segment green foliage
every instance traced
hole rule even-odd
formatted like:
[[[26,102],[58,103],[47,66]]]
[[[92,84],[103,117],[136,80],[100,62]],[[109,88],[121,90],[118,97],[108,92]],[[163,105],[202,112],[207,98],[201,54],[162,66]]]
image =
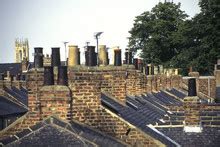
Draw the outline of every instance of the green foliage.
[[[149,12],[147,11],[140,15],[135,18],[134,27],[128,32],[132,35],[129,39],[129,47],[134,51],[141,49],[142,53],[141,55],[146,63],[151,63],[162,64],[169,67],[174,67],[181,68],[183,74],[187,74],[189,66],[192,66],[194,70],[198,71],[202,74],[212,74],[213,68],[216,61],[220,56],[220,36],[220,25],[220,11],[219,13],[220,7],[219,2],[216,0],[209,1],[205,0],[201,0],[199,4],[201,8],[201,12],[193,18],[189,20],[186,15],[185,12],[180,10],[180,3],[176,4],[168,2],[166,3],[159,3]]]

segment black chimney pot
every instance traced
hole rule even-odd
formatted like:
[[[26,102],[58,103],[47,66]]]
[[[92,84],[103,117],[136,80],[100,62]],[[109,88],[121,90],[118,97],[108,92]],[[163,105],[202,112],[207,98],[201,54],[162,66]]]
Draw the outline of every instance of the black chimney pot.
[[[122,65],[121,56],[121,50],[114,50],[115,55],[114,56],[114,65],[117,66],[121,66]]]
[[[49,66],[45,67],[44,68],[44,85],[54,85],[54,78],[53,67]]]
[[[67,68],[67,66],[59,66],[58,69],[58,82],[57,80],[58,85],[66,85],[67,87],[68,83]]]
[[[34,50],[35,50],[34,59],[34,67],[37,68],[42,68],[43,66],[43,48],[41,47],[35,47]]]
[[[52,57],[51,62],[51,66],[54,66],[52,67],[56,66],[60,66],[61,65],[60,56],[60,48],[58,47],[56,48],[52,48],[52,54],[51,59]]]
[[[190,78],[188,81],[188,96],[197,96],[196,85],[196,79],[194,78]]]
[[[97,64],[97,55],[95,51],[95,46],[87,46],[87,51],[85,53],[86,61],[86,65],[89,66],[96,66]]]

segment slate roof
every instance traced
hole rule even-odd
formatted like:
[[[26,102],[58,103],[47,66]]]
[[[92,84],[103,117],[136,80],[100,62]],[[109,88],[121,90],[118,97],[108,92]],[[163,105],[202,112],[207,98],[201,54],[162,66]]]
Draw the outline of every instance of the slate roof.
[[[136,97],[136,99],[139,99],[139,103],[135,101],[135,97],[129,97],[128,96],[126,105],[119,104],[119,103],[111,98],[107,95],[103,93],[102,93],[101,97],[101,101],[102,105],[118,115],[127,121],[140,129],[151,136],[159,140],[163,143],[169,146],[178,146],[175,141],[172,140],[168,137],[159,132],[155,129],[152,128],[148,126],[147,125],[158,122],[162,118],[166,115],[166,112],[161,109],[161,110],[151,105],[146,101],[140,97]]]
[[[178,127],[180,128],[157,128],[157,129],[171,138],[180,144],[182,145],[180,146],[187,147],[191,146],[196,147],[219,147],[220,143],[220,128],[203,127],[202,133],[187,133],[183,131],[183,127]]]
[[[37,124],[29,129],[24,130],[21,132],[15,135],[0,141],[0,143],[3,145],[20,147],[27,146],[61,146],[75,146],[80,147],[89,146],[101,146],[112,147],[117,146],[122,147],[127,145],[109,136],[103,134],[90,128],[87,126],[74,121],[68,123],[54,117],[51,117],[47,119]]]
[[[0,96],[0,117],[6,117],[10,115],[23,114],[27,112],[27,111],[28,110],[23,107],[11,101],[7,98],[3,96]]]
[[[10,74],[13,75],[17,75],[17,74],[22,72],[21,69],[21,63],[2,63],[4,64],[0,64],[0,74],[5,74],[6,75],[8,70],[9,72],[10,70]]]
[[[107,94],[102,93],[101,98],[102,105],[118,115],[127,121],[140,129],[153,137],[159,140],[163,143],[168,146],[180,146],[178,145],[189,146],[197,145],[199,146],[220,145],[220,141],[218,141],[220,136],[220,128],[213,128],[209,127],[210,125],[215,126],[220,126],[220,111],[207,110],[200,112],[202,125],[206,125],[201,133],[185,133],[183,130],[184,111],[174,112],[169,112],[167,107],[178,106],[182,106],[183,103],[182,100],[186,95],[186,94],[176,89],[171,89],[169,90],[156,92],[144,94],[139,96],[128,96],[126,99],[126,105],[120,104],[116,99],[112,98]],[[205,104],[208,105],[216,105],[220,106],[219,104]],[[210,134],[205,143],[205,138]],[[161,125],[165,126],[162,129]],[[203,139],[203,142],[198,141]],[[186,135],[186,138],[183,137]],[[173,95],[177,97],[173,97]]]
[[[26,89],[22,87],[19,89],[13,86],[10,88],[6,87],[2,88],[10,95],[16,99],[20,102],[27,106],[28,104],[28,94]]]

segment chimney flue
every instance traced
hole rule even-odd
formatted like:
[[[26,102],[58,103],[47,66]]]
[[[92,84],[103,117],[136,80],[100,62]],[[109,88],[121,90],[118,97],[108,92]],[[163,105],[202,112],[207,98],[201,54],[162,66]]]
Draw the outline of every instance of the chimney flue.
[[[34,57],[34,67],[37,68],[42,68],[43,66],[43,48],[41,47],[35,47],[34,50],[35,50]]]
[[[114,65],[117,66],[121,66],[122,65],[121,56],[121,49],[115,49],[114,52]]]
[[[194,78],[190,78],[188,81],[188,96],[197,96],[196,87],[196,79]]]
[[[96,58],[97,55],[95,51],[95,46],[88,46],[87,49],[86,53],[85,51],[86,65],[89,66],[96,66],[97,64],[97,56]]]
[[[59,66],[58,69],[58,79],[57,84],[60,85],[66,85],[67,86],[68,85],[67,70],[67,66]]]
[[[80,59],[80,54],[78,46],[74,45],[70,45],[69,48],[69,55],[68,62],[68,66],[72,66],[79,65]]]
[[[54,78],[53,67],[49,66],[45,67],[44,68],[44,85],[54,85]]]
[[[60,66],[61,65],[60,58],[60,48],[58,47],[54,48],[52,48],[51,62],[51,66],[55,67],[56,66]]]

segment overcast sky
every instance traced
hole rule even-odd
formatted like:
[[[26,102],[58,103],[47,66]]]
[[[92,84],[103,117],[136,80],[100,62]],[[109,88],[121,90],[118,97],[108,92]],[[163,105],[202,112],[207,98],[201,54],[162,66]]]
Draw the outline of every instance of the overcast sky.
[[[68,41],[72,44],[77,45],[82,49],[86,41],[90,41],[90,45],[96,45],[94,37],[94,32],[102,31],[104,32],[99,40],[99,44],[104,44],[109,47],[118,46],[122,49],[126,48],[128,42],[127,38],[129,35],[128,31],[132,28],[135,16],[139,15],[145,11],[149,11],[161,0],[86,0],[0,0],[0,63],[11,62],[15,62],[15,57],[14,44],[15,38],[28,38],[30,47],[30,60],[33,61],[33,57],[32,54],[35,47],[44,47],[44,53],[51,54],[51,47],[61,47],[61,58],[63,61],[65,55],[63,41]],[[193,16],[197,13],[199,13],[198,0],[172,0],[176,3],[180,1],[182,5],[181,9],[185,11],[188,15]]]

